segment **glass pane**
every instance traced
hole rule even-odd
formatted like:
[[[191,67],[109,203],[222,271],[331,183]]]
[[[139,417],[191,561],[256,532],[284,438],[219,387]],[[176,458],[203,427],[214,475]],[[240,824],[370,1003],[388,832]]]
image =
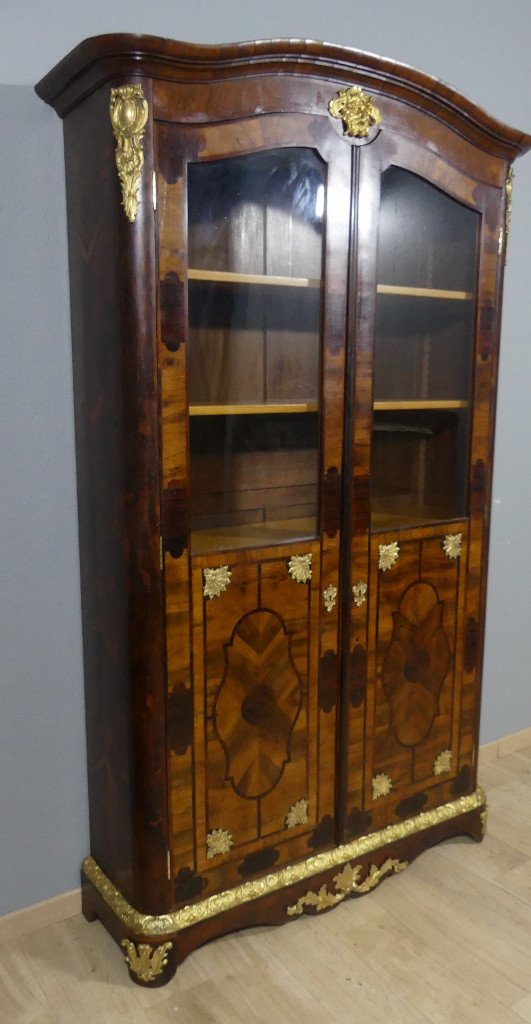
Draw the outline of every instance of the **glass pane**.
[[[323,228],[325,175],[322,160],[310,149],[281,149],[189,166],[188,187],[189,281],[189,342],[187,359],[190,411],[192,546],[195,552],[275,543],[317,535],[319,406]]]
[[[408,171],[392,167],[382,175],[382,185],[377,272],[377,300],[374,377],[374,424],[372,462],[372,492],[373,526],[379,530],[396,525],[410,526],[465,516],[467,507],[467,464],[469,439],[479,215]]]

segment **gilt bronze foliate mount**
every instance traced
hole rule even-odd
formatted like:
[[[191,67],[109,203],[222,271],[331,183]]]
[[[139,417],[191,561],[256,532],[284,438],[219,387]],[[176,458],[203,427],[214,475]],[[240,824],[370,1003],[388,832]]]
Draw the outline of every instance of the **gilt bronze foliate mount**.
[[[113,131],[117,144],[115,159],[122,192],[122,205],[129,221],[134,222],[138,213],[141,173],[144,163],[144,156],[142,144],[148,117],[148,107],[141,84],[123,86],[111,89],[111,95],[109,111]]]
[[[344,129],[344,135],[356,139],[363,139],[368,138],[370,129],[381,125],[382,119],[379,109],[375,105],[371,97],[358,85],[338,91],[337,97],[330,101],[328,107],[330,113],[333,117],[342,121]]]

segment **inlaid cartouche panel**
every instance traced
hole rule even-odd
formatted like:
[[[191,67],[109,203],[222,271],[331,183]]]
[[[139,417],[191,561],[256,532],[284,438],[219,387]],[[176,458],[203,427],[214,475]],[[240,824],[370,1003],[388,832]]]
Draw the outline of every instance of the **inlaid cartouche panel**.
[[[247,798],[262,797],[276,786],[290,757],[290,737],[302,705],[302,686],[291,652],[291,638],[284,621],[278,614],[269,610],[257,610],[249,613],[235,625],[231,639],[225,648],[226,663],[224,675],[213,705],[212,723],[226,756],[226,775],[237,795]]]
[[[196,754],[195,790],[196,826],[194,863],[210,892],[287,863],[295,849],[301,857],[313,851],[320,818],[330,820],[331,827],[315,849],[331,845],[334,840],[334,806],[328,778],[320,778],[317,755],[319,702],[319,621],[327,612],[322,601],[318,542],[223,555],[231,575],[231,585],[214,601],[203,596],[204,568],[213,558],[207,554],[193,558],[194,646],[194,739]],[[311,553],[312,573],[305,581],[295,581],[290,572],[290,559]],[[334,756],[334,734],[320,738],[328,759]]]
[[[446,790],[436,798],[435,787],[451,786],[459,771],[459,763],[462,642],[466,547],[466,524],[459,523],[463,546],[459,558],[448,558],[442,543],[448,527],[425,528],[402,531],[400,537],[400,558],[384,574],[379,568],[381,543],[391,544],[391,534],[375,535],[372,544],[372,554],[370,616],[371,632],[377,642],[369,656],[368,674],[376,683],[369,688],[367,703],[367,733],[369,737],[366,765],[366,779],[371,780],[372,792],[366,787],[365,806],[374,805],[370,813],[376,826],[382,821],[406,816],[431,806],[433,799],[446,799]],[[389,781],[385,792],[372,784],[381,777]]]
[[[402,596],[397,610],[392,613],[393,623],[393,633],[382,666],[381,674],[383,689],[391,710],[391,727],[398,742],[406,747],[414,747],[426,738],[439,711],[439,694],[450,665],[451,651],[449,641],[442,622],[443,605],[434,586],[430,583],[416,582],[407,587]]]

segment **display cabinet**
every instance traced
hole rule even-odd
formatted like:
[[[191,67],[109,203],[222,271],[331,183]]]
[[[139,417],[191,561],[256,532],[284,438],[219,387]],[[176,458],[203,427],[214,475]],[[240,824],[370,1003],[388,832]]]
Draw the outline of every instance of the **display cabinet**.
[[[37,91],[64,119],[71,292],[91,834],[91,850],[82,869],[84,914],[101,920],[122,947],[134,981],[162,985],[189,951],[224,931],[321,912],[401,871],[421,850],[457,833],[482,838],[487,809],[476,771],[501,286],[509,223],[513,159],[531,146],[531,138],[498,122],[434,79],[390,61],[325,44],[292,41],[205,47],[125,34],[84,41],[38,84]]]

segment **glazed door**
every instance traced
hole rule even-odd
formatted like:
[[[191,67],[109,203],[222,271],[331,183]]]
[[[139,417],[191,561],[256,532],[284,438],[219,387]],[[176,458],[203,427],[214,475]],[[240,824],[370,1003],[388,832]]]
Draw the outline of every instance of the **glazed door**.
[[[459,169],[428,152],[422,144],[383,134],[361,154],[360,199],[370,197],[360,216],[360,322],[374,324],[373,332],[358,335],[357,408],[367,414],[354,424],[354,492],[360,479],[368,482],[354,516],[351,573],[350,699],[347,747],[348,800],[343,832],[347,836],[390,824],[471,791],[475,784],[475,742],[478,699],[478,624],[482,617],[485,513],[491,456],[488,434],[491,425],[495,354],[493,350],[497,312],[494,307],[501,192],[474,178],[474,154],[465,147],[452,153]],[[370,574],[363,576],[369,550]]]
[[[163,125],[158,129],[158,188],[163,476],[163,552],[166,589],[171,858],[176,903],[230,886],[334,842],[336,697],[338,670],[338,612],[345,316],[350,188],[350,151],[327,124],[316,134],[315,120],[301,115],[276,115],[195,129]]]

